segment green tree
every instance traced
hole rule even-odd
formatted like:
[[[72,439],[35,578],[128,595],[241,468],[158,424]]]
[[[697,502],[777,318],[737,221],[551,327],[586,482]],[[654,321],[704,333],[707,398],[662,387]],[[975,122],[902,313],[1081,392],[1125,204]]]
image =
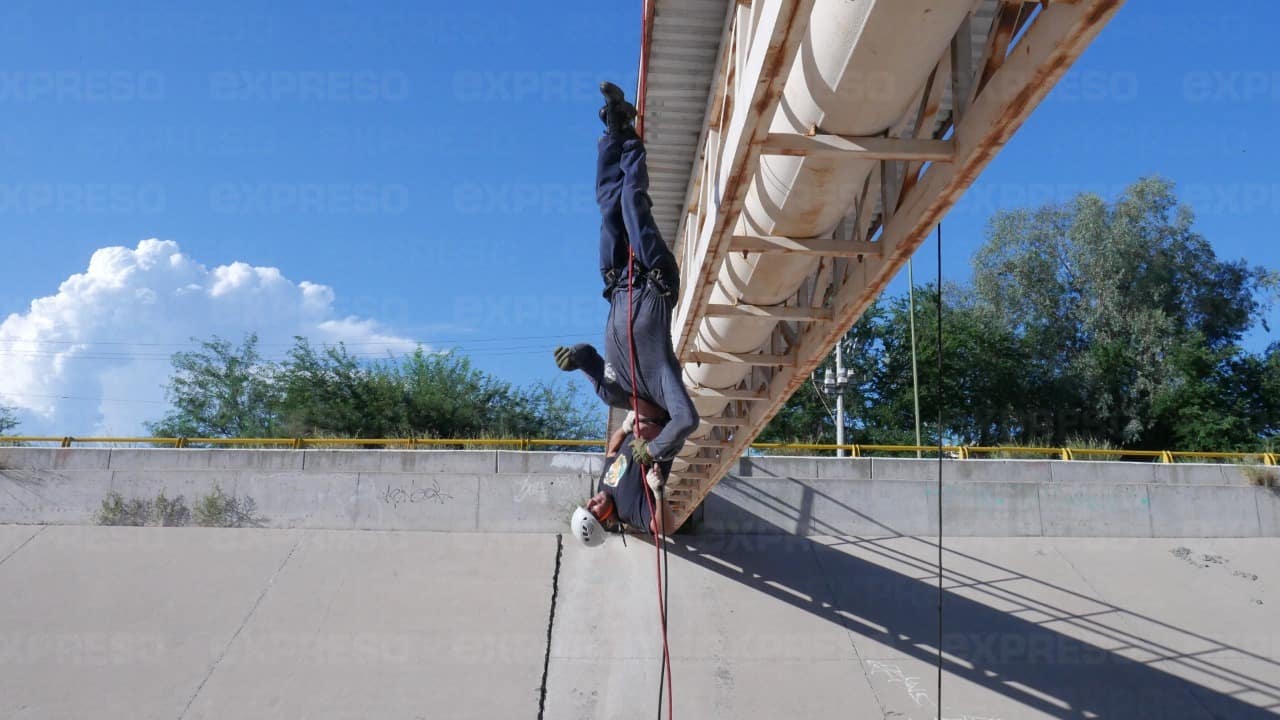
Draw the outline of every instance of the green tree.
[[[937,285],[916,288],[916,317],[922,436],[925,443],[937,442],[937,416],[941,405],[945,441],[984,445],[1006,442],[1019,433],[1025,423],[1020,403],[1026,391],[1024,369],[1027,362],[1018,339],[991,309],[983,304],[966,287],[949,285],[945,288],[942,324],[944,375],[938,379]],[[893,300],[883,330],[885,357],[874,382],[876,406],[866,409],[876,433],[887,442],[914,442],[914,404],[912,383],[908,301],[904,296]]]
[[[272,437],[279,430],[278,397],[274,382],[275,366],[263,361],[258,351],[258,336],[250,332],[238,348],[218,336],[202,342],[199,350],[173,354],[172,361],[174,372],[166,387],[166,395],[173,408],[161,421],[148,424],[149,431],[157,437]]]
[[[1262,448],[1269,452],[1280,452],[1280,341],[1269,346],[1264,362],[1261,396],[1265,404],[1266,419],[1260,433],[1263,439]]]
[[[1242,261],[1223,261],[1194,229],[1191,210],[1178,205],[1171,184],[1155,178],[1136,182],[1111,204],[1087,193],[1068,204],[998,212],[989,223],[986,241],[975,256],[973,285],[946,285],[943,317],[944,372],[939,396],[936,286],[917,289],[916,319],[924,442],[936,441],[936,417],[941,403],[946,440],[974,444],[1017,442],[1063,444],[1073,438],[1091,438],[1121,448],[1256,449],[1280,436],[1280,349],[1274,345],[1261,355],[1241,349],[1242,335],[1263,318],[1280,285],[1276,274]],[[852,384],[846,414],[854,442],[907,444],[915,440],[907,298],[883,298],[842,339]],[[762,439],[830,440],[831,419],[816,394],[807,387],[799,389],[761,435]]]
[[[869,417],[879,406],[876,394],[875,380],[884,362],[884,342],[886,315],[883,303],[873,301],[860,320],[841,338],[844,365],[850,380],[845,392],[846,443],[869,442],[886,442],[879,432],[880,426]],[[759,442],[791,442],[811,444],[835,443],[835,401],[822,393],[821,385],[827,370],[835,371],[834,357],[827,357],[815,370],[812,377],[805,381],[758,436]]]
[[[404,393],[397,370],[392,362],[364,365],[340,343],[317,351],[305,338],[297,337],[275,380],[283,428],[293,436],[327,436],[353,438],[375,438],[405,436],[408,430]]]
[[[780,442],[814,444],[835,442],[833,413],[835,408],[833,400],[824,396],[819,388],[820,380],[810,379],[802,384],[775,415],[757,437],[756,442]],[[821,379],[825,367],[833,364],[829,359],[814,372]]]
[[[1253,362],[1238,344],[1245,331],[1255,323],[1277,284],[1275,275],[1245,262],[1219,260],[1206,239],[1194,231],[1192,210],[1178,204],[1170,182],[1146,178],[1132,185],[1111,205],[1094,195],[1082,194],[1072,204],[998,213],[990,223],[987,242],[974,258],[976,292],[1024,342],[1031,382],[1026,414],[1041,417],[1040,430],[1058,443],[1070,435],[1090,435],[1127,447],[1166,447],[1172,445],[1233,445],[1248,442],[1250,419],[1236,414],[1236,403],[1220,401],[1190,386],[1237,376]]]
[[[494,426],[494,421],[510,401],[512,392],[510,385],[475,369],[467,357],[453,353],[427,353],[420,348],[401,363],[399,373],[405,392],[407,423],[412,432],[423,436],[463,438],[502,435],[509,429]]]
[[[493,424],[502,434],[513,437],[532,437],[574,439],[597,438],[602,434],[605,422],[602,409],[593,395],[588,399],[576,383],[570,380],[563,385],[537,382],[526,388],[512,391],[510,401],[501,407]]]
[[[604,419],[596,405],[585,401],[577,385],[569,380],[565,385],[536,383],[526,388],[516,388],[474,368],[468,358],[454,353],[426,353],[420,349],[400,363],[399,370],[405,392],[409,427],[417,435],[444,437],[536,437],[573,439],[599,436]]]
[[[18,426],[19,422],[12,408],[4,406],[0,406],[0,435],[6,434]]]
[[[548,437],[577,438],[597,436],[603,419],[584,402],[572,381],[563,388],[538,383],[521,390],[473,367],[469,359],[455,353],[429,353],[420,348],[406,357],[369,363],[352,356],[343,345],[316,349],[299,337],[277,376],[282,422],[291,434],[345,437]]]

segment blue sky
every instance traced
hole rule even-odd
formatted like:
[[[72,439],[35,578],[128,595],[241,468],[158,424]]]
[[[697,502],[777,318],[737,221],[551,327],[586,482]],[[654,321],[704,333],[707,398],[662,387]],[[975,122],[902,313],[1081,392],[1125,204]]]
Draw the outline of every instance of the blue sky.
[[[635,87],[640,1],[501,2],[472,5],[382,2],[375,5],[320,0],[309,4],[226,2],[186,12],[169,3],[140,2],[110,12],[86,3],[13,2],[0,9],[0,163],[5,169],[0,200],[0,317],[27,312],[33,299],[55,295],[72,274],[85,273],[96,250],[156,238],[175,242],[185,257],[210,269],[235,263],[278,268],[296,300],[302,280],[331,288],[331,304],[278,332],[358,315],[369,349],[387,337],[462,348],[482,368],[517,383],[558,379],[549,350],[560,342],[600,337],[605,313],[593,264],[597,220],[591,192],[599,78]],[[1228,14],[1208,2],[1131,0],[944,222],[946,278],[964,279],[987,217],[998,209],[1065,199],[1084,189],[1109,195],[1142,175],[1158,174],[1175,181],[1219,255],[1280,268],[1272,232],[1280,211],[1271,125],[1280,107],[1280,64],[1269,50],[1280,31],[1280,6],[1268,0],[1242,0]],[[55,404],[134,408],[111,423],[94,425],[92,411],[58,416],[80,426],[58,431],[115,430],[165,409],[146,384],[97,382],[132,359],[149,363],[151,388],[167,373],[166,355],[191,335],[254,329],[264,316],[253,303],[274,280],[259,278],[232,307],[208,302],[160,330],[131,315],[138,293],[86,292],[93,330],[77,335],[83,354],[34,392]],[[1271,311],[1272,333],[1254,332],[1248,344],[1257,349],[1278,338],[1280,311]],[[932,247],[926,246],[916,271],[919,282],[933,278]],[[272,337],[267,354],[282,351],[286,337]],[[9,344],[0,354],[36,347]]]

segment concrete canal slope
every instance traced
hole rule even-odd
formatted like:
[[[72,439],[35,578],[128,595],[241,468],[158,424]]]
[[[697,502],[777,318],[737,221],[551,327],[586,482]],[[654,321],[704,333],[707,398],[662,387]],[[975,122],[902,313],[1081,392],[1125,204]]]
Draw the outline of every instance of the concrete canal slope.
[[[0,527],[0,718],[553,718],[557,720],[654,717],[659,657],[652,544],[614,539],[592,551],[545,534],[42,526]],[[1279,539],[954,538],[947,541],[942,646],[946,654],[942,718],[1191,718],[1207,720],[1274,718],[1280,705]],[[938,635],[934,546],[911,537],[758,535],[685,537],[670,545],[670,604],[677,718],[936,718],[933,659]]]

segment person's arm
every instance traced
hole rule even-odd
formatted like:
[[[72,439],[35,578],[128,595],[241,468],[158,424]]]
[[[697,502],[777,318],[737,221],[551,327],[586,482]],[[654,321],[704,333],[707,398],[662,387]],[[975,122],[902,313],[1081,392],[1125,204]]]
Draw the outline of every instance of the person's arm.
[[[650,525],[650,532],[655,535],[660,533],[665,536],[670,536],[676,530],[675,523],[675,518],[669,502],[664,500],[659,503],[661,506],[661,519],[664,524],[659,526],[657,517],[651,518]]]
[[[667,467],[661,466],[656,466],[650,469],[649,474],[646,478],[646,486],[656,504],[654,510],[662,514],[656,517],[651,515],[649,526],[650,532],[655,535],[669,535],[675,532],[675,519],[670,505],[663,496],[659,494],[659,490],[665,490],[665,482],[668,476]]]
[[[624,427],[620,427],[613,433],[608,442],[606,448],[606,457],[610,458],[617,455],[629,431]]]

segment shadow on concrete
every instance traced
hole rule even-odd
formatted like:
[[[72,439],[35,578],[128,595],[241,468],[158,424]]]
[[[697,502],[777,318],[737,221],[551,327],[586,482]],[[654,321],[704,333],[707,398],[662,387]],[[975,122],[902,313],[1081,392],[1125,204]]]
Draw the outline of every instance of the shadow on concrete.
[[[1102,601],[1096,598],[965,553],[945,549],[942,645],[946,672],[1036,711],[1063,718],[1206,718],[1242,720],[1276,719],[1280,704],[1280,662]],[[921,672],[920,662],[936,668],[938,640],[937,544],[931,539],[906,536],[808,485],[799,507],[751,487],[752,495],[817,534],[831,533],[822,540],[796,536],[788,529],[772,525],[773,533],[732,536],[678,535],[670,551],[681,558],[835,623],[882,646],[870,654],[860,649],[865,673],[868,658],[914,658],[913,673],[932,692],[933,671]],[[807,513],[814,495],[884,529],[883,536],[841,536]],[[1120,625],[1126,617],[1154,627],[1163,642],[1139,636]],[[1204,678],[1223,691],[1181,677],[1154,664],[1176,667],[1181,674]],[[943,717],[949,717],[954,706],[944,687]],[[829,594],[824,598],[812,594],[824,581]],[[1197,647],[1193,652],[1170,646],[1169,642]],[[1230,655],[1234,668],[1215,661]],[[816,564],[808,562],[796,554],[810,554]],[[721,483],[744,483],[730,476]],[[1245,702],[1243,695],[1267,707]]]

